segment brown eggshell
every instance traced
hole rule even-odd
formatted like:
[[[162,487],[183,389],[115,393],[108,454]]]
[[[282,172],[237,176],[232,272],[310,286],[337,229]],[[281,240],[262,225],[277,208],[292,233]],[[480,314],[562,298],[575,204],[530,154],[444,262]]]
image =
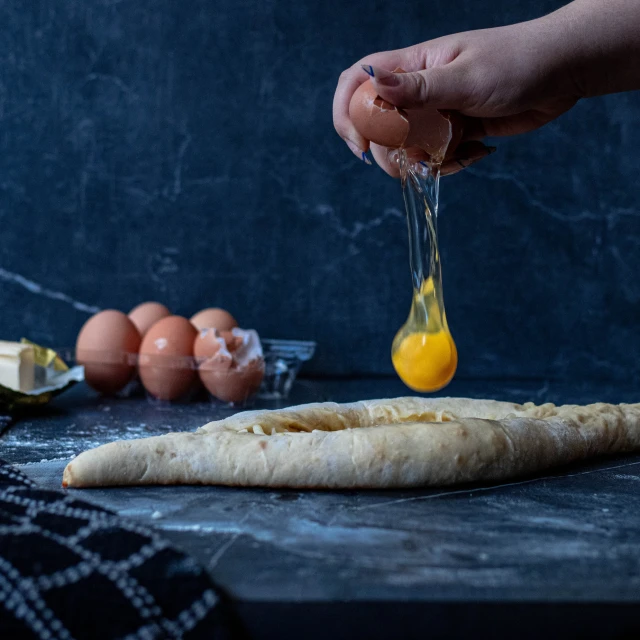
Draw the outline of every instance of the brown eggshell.
[[[201,331],[194,344],[194,349],[199,365],[198,372],[202,383],[213,396],[225,402],[234,403],[242,403],[255,394],[261,385],[264,374],[264,362],[263,353],[258,334],[255,330],[244,330],[235,328],[230,331],[221,331],[210,329]]]
[[[264,360],[253,360],[244,366],[233,365],[228,367],[226,362],[207,361],[200,366],[199,373],[202,383],[213,396],[224,402],[239,404],[245,401],[256,393],[260,387],[264,376]]]
[[[197,360],[211,358],[217,355],[221,349],[226,347],[224,340],[216,329],[203,329],[198,333],[194,342],[194,355]]]
[[[199,330],[203,329],[214,328],[223,331],[227,331],[239,326],[237,322],[231,314],[225,310],[220,308],[207,308],[195,314],[191,319],[192,324]]]
[[[78,336],[76,344],[76,361],[84,366],[86,383],[100,393],[111,395],[121,390],[133,378],[135,371],[132,355],[137,353],[141,340],[139,333],[134,324],[124,313],[114,310],[105,310],[91,317],[83,326]]]
[[[236,329],[229,331],[219,331],[220,335],[224,340],[228,351],[233,354],[235,352],[243,345],[243,339],[242,335],[238,335],[238,333],[241,333],[241,330]]]
[[[448,149],[454,150],[459,143],[462,136],[462,117],[454,113],[446,113],[431,107],[416,109],[399,109],[379,97],[371,81],[367,79],[353,94],[349,108],[350,117],[357,130],[369,141],[390,148],[408,148],[417,147],[426,152],[434,162],[443,162]],[[396,69],[397,73],[402,73],[402,69]]]
[[[407,114],[410,124],[410,130],[404,145],[408,147],[415,146],[425,151],[436,163],[443,160],[451,139],[451,122],[435,109],[422,109],[420,110],[407,110]]]
[[[129,312],[128,316],[134,324],[143,338],[149,329],[158,321],[163,318],[172,315],[168,308],[160,303],[154,302],[146,302],[138,305]]]
[[[197,379],[197,374],[193,360],[193,347],[197,331],[188,319],[178,316],[169,316],[158,321],[149,329],[140,346],[139,369],[140,378],[146,390],[155,397],[161,400],[174,400],[183,396],[192,389]]]
[[[455,151],[462,141],[464,132],[465,116],[453,111],[441,111],[443,116],[449,119],[451,127],[451,138],[445,153],[445,159],[449,159],[455,155]]]
[[[389,148],[398,148],[404,146],[410,127],[409,122],[405,114],[389,103],[380,98],[371,81],[367,79],[354,93],[349,104],[349,115],[354,126],[367,140]]]

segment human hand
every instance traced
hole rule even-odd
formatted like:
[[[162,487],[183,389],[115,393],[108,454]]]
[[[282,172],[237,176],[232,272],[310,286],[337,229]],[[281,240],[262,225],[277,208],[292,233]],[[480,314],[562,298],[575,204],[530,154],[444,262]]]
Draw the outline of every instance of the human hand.
[[[360,135],[349,118],[349,103],[355,90],[370,77],[380,96],[397,107],[412,108],[427,106],[456,111],[465,116],[463,135],[459,145],[448,152],[448,158],[442,166],[442,175],[456,173],[495,150],[479,142],[486,136],[510,136],[534,130],[553,120],[571,108],[581,96],[572,77],[561,35],[561,21],[552,22],[547,18],[499,28],[467,32],[443,37],[404,49],[373,54],[364,58],[342,73],[334,96],[333,113],[335,129],[358,158],[367,159],[363,152],[370,149],[377,163],[392,176],[398,177],[397,155],[390,149],[371,143]],[[391,73],[395,68],[401,68],[408,73]]]

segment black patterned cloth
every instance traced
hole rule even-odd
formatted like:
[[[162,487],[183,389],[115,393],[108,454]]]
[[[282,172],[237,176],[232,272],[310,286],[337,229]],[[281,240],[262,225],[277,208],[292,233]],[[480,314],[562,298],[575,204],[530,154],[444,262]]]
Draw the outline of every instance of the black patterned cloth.
[[[113,513],[60,492],[40,489],[21,472],[0,460],[0,639],[35,638],[39,640],[122,639],[153,640],[163,638],[230,638],[222,613],[220,598],[208,575],[195,561],[174,549],[159,534],[121,518]]]

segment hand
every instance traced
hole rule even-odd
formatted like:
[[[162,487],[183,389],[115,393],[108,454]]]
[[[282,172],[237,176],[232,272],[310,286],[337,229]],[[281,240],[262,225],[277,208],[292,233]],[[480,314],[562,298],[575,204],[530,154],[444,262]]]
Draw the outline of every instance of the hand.
[[[360,135],[350,120],[348,110],[350,100],[357,87],[371,76],[380,96],[398,107],[415,108],[423,105],[459,112],[465,116],[463,138],[458,147],[449,151],[450,158],[442,166],[442,175],[456,173],[495,150],[478,142],[486,136],[509,136],[534,130],[553,120],[571,108],[581,95],[570,71],[568,45],[563,43],[561,21],[552,22],[549,17],[505,27],[461,33],[440,38],[404,49],[373,54],[364,58],[342,73],[334,97],[333,112],[335,129],[358,158],[366,159],[363,153],[370,149],[377,163],[392,176],[397,177],[398,169],[391,150],[371,143]],[[398,74],[390,73],[395,68],[401,68],[409,73]]]

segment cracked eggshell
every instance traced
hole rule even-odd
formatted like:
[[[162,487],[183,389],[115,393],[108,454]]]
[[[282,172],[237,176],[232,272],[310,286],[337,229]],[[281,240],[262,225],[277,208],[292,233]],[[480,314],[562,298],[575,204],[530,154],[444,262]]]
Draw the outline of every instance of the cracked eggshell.
[[[226,369],[220,369],[205,367],[200,369],[200,378],[207,390],[216,398],[226,403],[240,404],[252,397],[259,389],[264,377],[264,360],[255,360],[241,367],[230,367]]]
[[[436,109],[410,109],[405,112],[409,120],[410,128],[405,144],[407,148],[418,147],[427,153],[434,162],[441,162],[446,158],[449,151],[453,152],[460,142],[463,131],[461,118],[456,114],[444,114]]]
[[[198,376],[193,361],[193,349],[197,331],[190,321],[180,316],[169,316],[158,321],[149,329],[140,346],[139,365],[139,376],[146,390],[153,396],[161,400],[174,400],[183,396],[193,388]]]
[[[457,114],[446,112],[430,107],[418,109],[400,109],[379,97],[371,80],[367,80],[355,91],[350,101],[349,110],[350,117],[355,127],[365,138],[374,143],[389,148],[418,148],[426,152],[433,161],[440,162],[444,159],[448,150],[454,151],[461,139],[463,130],[463,118]],[[397,74],[404,71],[397,69]]]
[[[226,342],[217,329],[202,329],[197,335],[194,344],[194,356],[198,361],[202,361],[208,359],[216,357],[228,357],[231,361],[231,356],[227,351]]]
[[[236,328],[223,333],[215,330],[201,331],[194,344],[194,352],[197,358],[206,358],[199,365],[198,373],[203,384],[212,395],[223,402],[242,403],[255,394],[261,385],[264,375],[264,362],[262,349],[258,335],[254,330],[244,330]]]
[[[76,341],[76,359],[79,364],[84,365],[85,379],[86,383],[98,392],[109,395],[115,394],[127,385],[135,374],[135,367],[131,361],[132,355],[137,353],[141,340],[140,334],[132,321],[122,312],[115,310],[106,310],[92,316],[83,326]]]
[[[390,148],[398,148],[403,146],[408,135],[410,126],[408,119],[404,113],[393,105],[380,98],[371,81],[367,80],[354,92],[349,105],[349,114],[353,124],[361,135],[371,142]]]
[[[230,353],[234,353],[236,352],[241,353],[241,347],[246,347],[253,339],[248,332],[238,328],[234,328],[228,331],[220,331],[220,335],[224,340],[227,348]],[[255,334],[258,341],[259,344],[259,339],[257,338],[257,334]]]

